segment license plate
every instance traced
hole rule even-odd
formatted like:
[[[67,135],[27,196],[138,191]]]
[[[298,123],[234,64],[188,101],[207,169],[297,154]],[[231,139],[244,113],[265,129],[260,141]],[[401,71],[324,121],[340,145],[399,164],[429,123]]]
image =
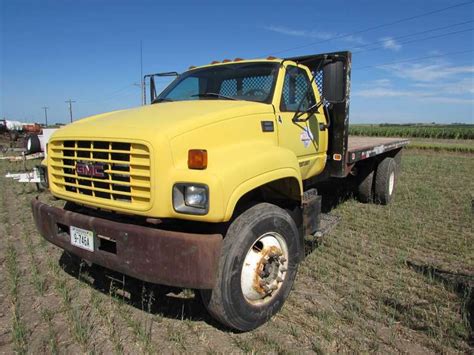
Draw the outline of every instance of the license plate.
[[[94,241],[93,232],[91,231],[72,226],[70,228],[71,244],[77,247],[93,252],[94,250]]]

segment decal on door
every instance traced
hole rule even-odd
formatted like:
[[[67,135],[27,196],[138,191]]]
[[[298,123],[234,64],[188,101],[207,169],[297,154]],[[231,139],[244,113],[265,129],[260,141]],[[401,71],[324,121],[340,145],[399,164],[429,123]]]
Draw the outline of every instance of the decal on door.
[[[312,132],[308,129],[310,128],[304,128],[303,132],[300,135],[300,139],[303,143],[303,144],[306,149],[310,145],[314,138]]]

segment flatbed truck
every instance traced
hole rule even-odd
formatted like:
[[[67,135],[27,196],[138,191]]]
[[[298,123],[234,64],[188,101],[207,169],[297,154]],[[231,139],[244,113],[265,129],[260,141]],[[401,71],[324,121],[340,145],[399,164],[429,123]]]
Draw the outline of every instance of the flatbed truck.
[[[243,59],[227,60],[193,68],[179,75],[158,96],[155,91],[155,77],[174,73],[148,75],[151,105],[97,115],[77,121],[56,131],[48,143],[46,165],[50,192],[54,197],[66,201],[64,208],[53,207],[37,198],[31,202],[36,225],[42,236],[55,245],[87,261],[148,282],[197,290],[210,314],[227,327],[246,332],[265,323],[280,309],[290,293],[299,264],[304,258],[304,241],[306,236],[316,235],[321,229],[321,192],[314,187],[329,179],[342,182],[349,178],[356,183],[356,193],[361,201],[387,204],[392,200],[399,175],[401,152],[408,140],[387,138],[357,138],[348,136],[351,59],[351,52],[336,52],[288,58]]]

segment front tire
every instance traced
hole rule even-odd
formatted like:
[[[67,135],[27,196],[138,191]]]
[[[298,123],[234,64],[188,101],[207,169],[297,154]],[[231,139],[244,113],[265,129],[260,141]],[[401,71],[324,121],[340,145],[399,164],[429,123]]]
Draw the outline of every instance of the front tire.
[[[297,227],[291,216],[284,210],[274,205],[267,203],[261,203],[252,207],[243,213],[233,221],[228,230],[225,237],[216,283],[213,290],[202,290],[201,295],[205,306],[211,315],[226,326],[241,331],[247,331],[258,327],[267,321],[280,310],[291,290],[296,274],[302,245],[300,241]]]

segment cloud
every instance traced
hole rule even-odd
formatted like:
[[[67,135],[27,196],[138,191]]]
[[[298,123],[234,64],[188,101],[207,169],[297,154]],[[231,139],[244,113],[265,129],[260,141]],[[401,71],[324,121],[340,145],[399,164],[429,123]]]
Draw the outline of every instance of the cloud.
[[[397,41],[390,37],[386,37],[382,39],[382,44],[383,48],[388,49],[394,51],[399,51],[402,47],[399,43],[395,42]]]
[[[290,36],[302,37],[316,39],[324,41],[328,41],[333,39],[355,44],[361,45],[366,43],[363,38],[359,36],[347,35],[339,33],[334,32],[318,31],[313,30],[309,31],[307,30],[295,29],[282,26],[275,26],[271,25],[262,27],[266,30],[277,33]]]
[[[436,90],[442,92],[446,95],[457,95],[470,94],[474,94],[474,78],[465,78],[457,81],[447,82],[422,83],[418,83],[414,84],[415,87],[432,90]]]
[[[408,90],[399,90],[391,88],[380,86],[376,86],[367,89],[359,90],[354,90],[353,95],[367,98],[388,97],[398,97],[409,96],[407,97],[413,96],[418,93]]]
[[[424,82],[431,82],[439,80],[451,78],[459,74],[465,74],[474,73],[474,66],[454,66],[442,63],[428,64],[422,64],[416,63],[414,64],[401,64],[381,66],[379,68],[386,70],[399,77],[415,81]]]
[[[370,99],[385,98],[406,98],[421,101],[428,101],[438,103],[466,104],[473,105],[474,99],[472,96],[474,93],[473,82],[469,79],[463,79],[456,81],[441,83],[417,83],[413,84],[407,88],[395,88],[389,79],[378,79],[364,84],[361,90],[354,89],[352,94],[357,97],[361,97]]]

